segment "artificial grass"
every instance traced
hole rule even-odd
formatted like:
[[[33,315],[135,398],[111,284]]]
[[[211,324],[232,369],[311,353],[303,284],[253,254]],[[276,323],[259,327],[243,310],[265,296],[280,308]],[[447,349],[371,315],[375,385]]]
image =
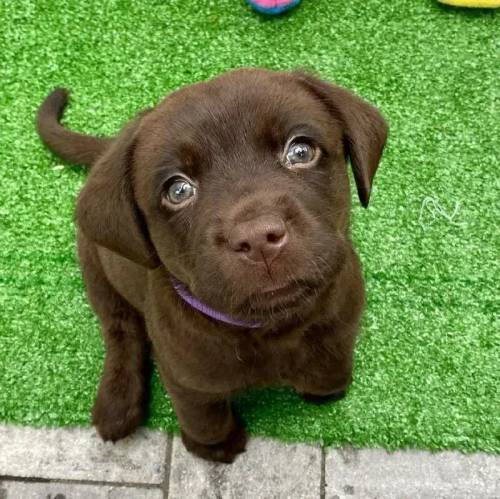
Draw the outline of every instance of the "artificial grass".
[[[238,408],[253,434],[342,445],[500,451],[498,277],[498,134],[498,18],[493,11],[470,11],[443,7],[431,0],[367,1],[306,0],[289,15],[276,19],[264,19],[237,0],[176,0],[149,2],[112,1],[29,0],[0,4],[0,142],[0,421],[37,425],[87,425],[102,365],[103,348],[97,323],[87,304],[75,256],[74,201],[86,174],[77,167],[60,168],[60,161],[41,146],[34,129],[35,110],[49,90],[60,84],[71,88],[73,99],[64,120],[72,128],[92,133],[112,134],[139,109],[155,104],[170,90],[242,65],[283,69],[306,66],[352,89],[379,106],[391,125],[390,141],[377,177],[370,207],[365,212],[355,203],[353,233],[364,265],[368,300],[352,388],[344,401],[317,407],[305,403],[289,389],[273,389],[249,393],[238,398]],[[177,428],[173,410],[155,375],[150,425],[170,430]],[[449,218],[457,202],[460,211]]]

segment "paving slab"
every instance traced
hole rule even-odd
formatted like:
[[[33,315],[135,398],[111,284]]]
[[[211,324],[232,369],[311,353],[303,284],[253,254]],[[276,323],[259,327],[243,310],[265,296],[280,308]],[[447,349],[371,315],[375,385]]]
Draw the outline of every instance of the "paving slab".
[[[165,474],[165,458],[167,450],[167,437],[163,432],[141,429],[132,436],[115,443],[103,442],[94,429],[49,429],[39,430],[31,428],[4,425],[0,425],[0,476],[5,476],[73,480],[81,480],[153,484],[159,484],[163,482]]]
[[[325,498],[330,499],[447,499],[500,499],[500,457],[484,454],[464,454],[453,451],[433,453],[425,451],[404,450],[391,453],[376,449],[345,449],[328,451],[325,460]]]
[[[285,444],[272,440],[267,440],[255,437],[250,439],[245,453],[241,454],[231,465],[206,462],[188,453],[179,438],[174,437],[169,484],[169,499],[199,498],[208,499],[240,499],[244,498],[259,499],[287,498],[300,499],[320,499],[321,468],[321,448],[302,444]]]
[[[163,492],[159,489],[152,489],[132,487],[103,486],[80,484],[72,484],[52,482],[23,482],[9,481],[7,482],[0,482],[0,499],[163,499]]]
[[[93,499],[160,499],[168,487],[170,499],[257,499],[261,498],[334,499],[500,499],[500,457],[481,453],[465,454],[454,452],[399,451],[392,453],[377,449],[326,449],[323,461],[321,448],[302,444],[285,444],[270,439],[251,438],[246,451],[231,465],[208,463],[186,452],[179,437],[171,438],[160,432],[142,429],[129,438],[116,444],[103,443],[93,429],[35,429],[0,424],[0,499]]]

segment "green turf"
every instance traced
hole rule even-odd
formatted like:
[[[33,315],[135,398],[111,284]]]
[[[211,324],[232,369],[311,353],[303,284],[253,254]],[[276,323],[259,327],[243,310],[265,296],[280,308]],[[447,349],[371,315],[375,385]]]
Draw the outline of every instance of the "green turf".
[[[432,0],[307,0],[290,15],[270,21],[254,14],[239,0],[169,0],[145,2],[114,1],[29,0],[0,2],[0,383],[0,420],[33,425],[87,425],[102,363],[103,349],[97,324],[86,301],[75,257],[74,201],[85,175],[78,167],[59,168],[60,162],[39,143],[33,125],[36,108],[50,88],[63,84],[74,92],[65,122],[77,130],[103,134],[114,133],[133,113],[156,102],[172,89],[245,65],[284,69],[305,65],[359,93],[379,106],[391,124],[391,135],[368,211],[354,208],[354,236],[363,261],[368,291],[368,302],[352,388],[346,400],[321,407],[309,406],[288,389],[265,390],[241,396],[237,405],[251,432],[285,439],[365,446],[443,448],[500,452],[499,367],[499,210],[498,17],[492,11],[471,11],[441,7]],[[149,425],[171,430],[176,428],[174,412],[156,377]],[[458,203],[459,213],[447,219]]]

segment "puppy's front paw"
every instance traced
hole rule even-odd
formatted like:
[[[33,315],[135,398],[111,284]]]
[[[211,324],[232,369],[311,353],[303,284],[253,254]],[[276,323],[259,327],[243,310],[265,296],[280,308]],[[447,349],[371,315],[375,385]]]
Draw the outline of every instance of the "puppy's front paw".
[[[107,441],[109,440],[114,442],[131,434],[140,424],[144,415],[144,398],[143,387],[137,382],[131,382],[131,377],[125,375],[120,381],[110,382],[111,381],[102,380],[93,408],[92,415],[92,421],[103,440]]]
[[[196,442],[183,432],[181,432],[183,442],[187,450],[204,459],[217,462],[228,463],[232,463],[237,455],[245,451],[247,436],[243,426],[236,426],[223,442],[211,445],[207,445]]]
[[[329,402],[334,402],[340,400],[345,397],[346,393],[345,389],[331,394],[325,395],[318,395],[306,393],[300,394],[305,401],[319,405]]]

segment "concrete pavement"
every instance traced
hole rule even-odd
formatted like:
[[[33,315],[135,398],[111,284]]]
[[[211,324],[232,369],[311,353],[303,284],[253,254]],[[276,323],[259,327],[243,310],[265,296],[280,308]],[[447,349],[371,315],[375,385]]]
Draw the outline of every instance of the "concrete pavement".
[[[93,429],[35,429],[0,424],[0,499],[159,499],[163,498],[242,499],[277,498],[310,499],[420,499],[500,499],[500,456],[454,452],[399,451],[392,453],[377,449],[337,449],[301,444],[284,444],[271,439],[251,438],[246,452],[231,465],[207,463],[187,453],[178,437],[172,437],[158,431],[142,429],[133,436],[115,444],[103,443]]]

